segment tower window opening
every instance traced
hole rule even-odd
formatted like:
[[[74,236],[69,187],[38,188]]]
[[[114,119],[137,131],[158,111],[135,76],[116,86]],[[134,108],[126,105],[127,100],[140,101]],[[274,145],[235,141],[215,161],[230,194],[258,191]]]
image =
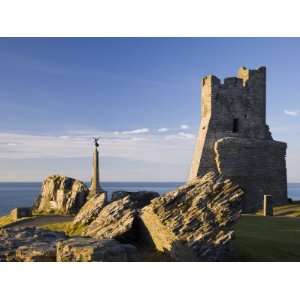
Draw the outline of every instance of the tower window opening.
[[[233,133],[237,133],[239,130],[239,119],[238,118],[234,118],[233,120],[233,124],[232,131]]]

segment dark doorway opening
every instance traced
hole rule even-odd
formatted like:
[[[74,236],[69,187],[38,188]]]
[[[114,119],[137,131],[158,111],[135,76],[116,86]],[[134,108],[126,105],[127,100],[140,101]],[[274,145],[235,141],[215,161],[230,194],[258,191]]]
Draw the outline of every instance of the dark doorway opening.
[[[233,125],[232,132],[235,133],[239,131],[239,119],[238,118],[234,118],[233,121]]]

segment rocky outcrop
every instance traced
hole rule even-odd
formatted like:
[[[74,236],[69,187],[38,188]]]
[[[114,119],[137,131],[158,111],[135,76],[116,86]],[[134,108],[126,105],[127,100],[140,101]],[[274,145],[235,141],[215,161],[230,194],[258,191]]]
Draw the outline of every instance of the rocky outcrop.
[[[34,242],[34,243],[26,245],[19,247],[16,251],[16,260],[22,262],[55,262],[56,260],[56,246],[54,243],[40,242]]]
[[[89,190],[81,181],[71,178],[63,176],[54,175],[46,178],[42,185],[41,192],[34,206],[35,211],[39,213],[43,213],[68,214],[76,214],[85,203],[86,201]]]
[[[85,232],[85,235],[103,239],[117,239],[123,241],[131,241],[135,234],[133,226],[135,220],[139,214],[139,210],[150,203],[151,199],[158,196],[158,194],[153,192],[138,192],[134,193],[126,192],[115,192],[113,195],[113,201],[103,208],[96,219],[88,226]]]
[[[131,193],[127,192],[118,192],[114,193],[112,202],[107,204],[105,193],[90,198],[77,215],[74,222],[74,227],[78,225],[83,237],[76,237],[68,238],[65,234],[37,228],[16,226],[0,230],[0,261],[140,261],[135,245],[144,257],[159,250],[166,259],[178,261],[220,261],[227,260],[231,249],[231,241],[234,236],[233,225],[240,216],[243,193],[242,189],[232,181],[210,172],[201,178],[197,178],[174,191],[161,196],[156,193],[148,192]],[[75,183],[66,186],[64,179],[55,177],[44,183],[41,198],[36,207],[45,208],[46,199],[59,203],[60,207],[69,208],[67,201],[56,201],[55,195],[58,190],[70,191],[65,194],[80,193],[81,189],[73,188]],[[76,199],[72,197],[63,199]],[[49,195],[53,192],[52,199]]]
[[[91,223],[96,218],[107,203],[107,196],[106,192],[103,192],[90,198],[88,200],[80,210],[74,219],[73,224],[75,226],[85,226]]]
[[[146,207],[142,211],[140,216],[145,233],[155,246],[157,250],[166,252],[170,254],[172,258],[178,261],[217,261],[224,260],[231,250],[230,243],[234,235],[232,227],[235,221],[239,218],[241,210],[241,201],[243,192],[239,186],[230,181],[218,176],[211,171],[204,176],[196,179],[172,192],[166,194],[161,197],[155,199]]]
[[[99,240],[91,238],[75,237],[69,238],[63,233],[51,231],[34,227],[14,227],[0,230],[0,262],[8,262],[12,261],[17,262],[44,262],[67,261],[82,261],[86,262],[91,261],[136,261],[140,260],[136,248],[128,244],[122,244],[114,240]]]
[[[72,238],[65,241],[62,241],[57,244],[57,261],[64,262],[88,262],[92,261],[105,262],[117,262],[138,261],[139,257],[136,249],[134,246],[126,244],[122,244],[114,240],[98,240],[90,238],[76,237],[77,238]]]
[[[138,209],[135,205],[135,203],[130,200],[129,195],[123,199],[117,200],[111,203],[104,207],[98,216],[87,228],[84,235],[93,237],[101,239],[125,239],[129,235],[133,225],[134,220],[138,214]]]
[[[6,261],[35,262],[48,261],[46,262],[56,261],[56,242],[62,240],[66,239],[65,233],[54,232],[47,230],[34,227],[13,227],[13,228],[0,229],[0,261]]]

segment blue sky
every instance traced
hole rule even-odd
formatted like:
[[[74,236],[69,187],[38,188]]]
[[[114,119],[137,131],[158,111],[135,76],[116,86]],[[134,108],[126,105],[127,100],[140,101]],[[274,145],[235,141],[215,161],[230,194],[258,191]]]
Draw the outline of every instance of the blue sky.
[[[300,39],[274,38],[93,38],[22,38],[10,39],[0,38],[0,177],[0,181],[39,181],[49,174],[58,173],[86,180],[91,176],[91,149],[90,136],[101,135],[103,139],[101,158],[101,180],[132,181],[182,181],[187,177],[200,118],[200,80],[204,75],[213,74],[220,78],[235,76],[240,66],[255,68],[263,65],[267,67],[267,120],[274,138],[288,143],[288,177],[290,182],[300,182],[300,162],[298,158],[300,151],[299,133],[300,129]]]

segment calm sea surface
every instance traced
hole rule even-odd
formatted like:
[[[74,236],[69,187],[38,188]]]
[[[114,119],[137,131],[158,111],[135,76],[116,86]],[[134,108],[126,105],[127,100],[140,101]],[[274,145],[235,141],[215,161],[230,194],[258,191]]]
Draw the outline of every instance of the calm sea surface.
[[[6,214],[12,209],[16,207],[27,206],[31,206],[37,197],[39,193],[41,187],[41,183],[16,183],[10,182],[12,183],[0,183],[0,215]],[[123,190],[128,191],[140,191],[142,190],[155,191],[161,194],[173,190],[177,187],[183,183],[177,182],[103,182],[103,189],[108,192],[109,198],[113,191]],[[300,200],[300,183],[289,183],[288,186],[288,196],[295,200]]]

